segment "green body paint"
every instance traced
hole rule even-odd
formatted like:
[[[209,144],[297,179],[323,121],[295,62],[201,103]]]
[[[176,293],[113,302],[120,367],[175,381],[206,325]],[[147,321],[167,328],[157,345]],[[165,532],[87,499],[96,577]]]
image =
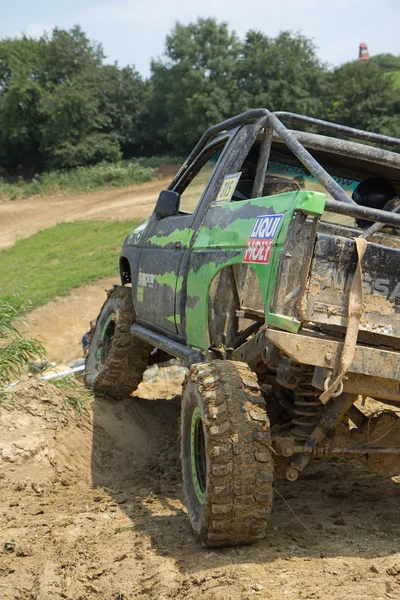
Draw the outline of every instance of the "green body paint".
[[[165,247],[176,242],[181,242],[183,247],[188,247],[189,244],[193,235],[193,230],[188,228],[181,230],[177,228],[170,235],[166,236],[159,236],[155,235],[148,239],[148,243],[152,244],[152,245],[164,248]]]
[[[242,263],[244,250],[256,219],[256,211],[259,215],[274,214],[284,214],[283,219],[273,241],[273,249],[268,263],[248,263],[254,270],[258,279],[265,311],[266,323],[275,325],[289,332],[296,332],[300,324],[294,319],[281,315],[270,313],[268,309],[272,298],[280,256],[294,212],[298,210],[314,217],[323,214],[326,196],[317,192],[301,191],[285,193],[269,197],[214,205],[209,208],[205,222],[200,229],[193,246],[187,284],[186,329],[188,345],[204,349],[209,347],[208,328],[208,301],[211,282],[221,269],[234,264]],[[218,211],[243,211],[244,206],[252,210],[253,216],[247,219],[239,218],[224,226],[206,226],[218,222]],[[197,259],[201,265],[199,269],[192,268]],[[198,299],[191,308],[190,300]],[[220,259],[225,253],[226,261]],[[216,264],[215,255],[220,255]]]
[[[167,285],[169,286],[178,293],[181,290],[183,281],[183,276],[179,276],[177,277],[176,273],[172,272],[168,272],[161,275],[155,275],[154,280],[161,285]]]

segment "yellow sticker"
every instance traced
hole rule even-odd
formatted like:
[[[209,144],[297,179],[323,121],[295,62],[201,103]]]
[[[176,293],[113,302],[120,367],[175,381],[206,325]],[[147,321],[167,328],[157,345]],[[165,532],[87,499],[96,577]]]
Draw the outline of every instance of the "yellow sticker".
[[[229,202],[235,190],[241,175],[241,172],[237,172],[239,173],[228,174],[224,179],[216,199],[216,202]]]

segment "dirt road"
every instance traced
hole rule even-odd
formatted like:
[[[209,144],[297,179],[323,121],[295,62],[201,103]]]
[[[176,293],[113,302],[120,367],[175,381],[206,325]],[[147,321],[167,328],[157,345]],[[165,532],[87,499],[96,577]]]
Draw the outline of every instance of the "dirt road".
[[[254,546],[216,551],[199,547],[191,535],[182,499],[178,444],[179,398],[172,396],[179,388],[179,378],[168,372],[141,387],[140,398],[111,402],[98,397],[78,421],[64,406],[66,392],[43,383],[23,384],[0,414],[1,438],[0,444],[1,468],[0,510],[2,515],[0,534],[0,597],[5,600],[84,600],[179,599],[230,600],[271,599],[370,600],[396,599],[400,598],[400,562],[399,485],[371,475],[357,463],[324,463],[317,461],[296,484],[277,480],[274,507],[267,539]]]
[[[144,218],[151,214],[159,192],[170,183],[172,175],[176,170],[175,166],[162,171],[163,177],[150,183],[122,188],[77,195],[37,196],[26,199],[8,200],[0,200],[0,249],[8,247],[18,239],[30,236],[42,229],[50,227],[58,223],[84,219],[123,219]]]
[[[82,357],[81,337],[89,328],[89,321],[96,318],[106,298],[105,290],[111,289],[113,285],[120,283],[118,276],[111,278],[102,279],[89,286],[85,286],[72,290],[68,296],[58,298],[53,301],[30,312],[28,316],[29,335],[42,338],[47,351],[47,359],[51,361],[66,362]]]

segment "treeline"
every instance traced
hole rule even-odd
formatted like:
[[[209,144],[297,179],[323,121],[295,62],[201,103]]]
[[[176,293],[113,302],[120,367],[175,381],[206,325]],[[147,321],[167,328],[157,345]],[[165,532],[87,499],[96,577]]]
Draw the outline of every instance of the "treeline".
[[[288,110],[400,137],[400,56],[380,55],[366,61],[354,61],[332,70],[320,60],[312,41],[301,35],[284,31],[274,39],[251,29],[242,40],[224,24],[211,19],[199,19],[196,23],[185,26],[178,23],[167,37],[164,58],[152,61],[150,78],[144,79],[132,66],[107,65],[101,44],[91,42],[78,25],[69,31],[57,29],[37,40],[26,37],[0,40],[0,176],[32,176],[43,171],[92,165],[102,161],[114,162],[124,158],[162,154],[186,155],[208,126],[250,108],[266,107],[272,110]]]

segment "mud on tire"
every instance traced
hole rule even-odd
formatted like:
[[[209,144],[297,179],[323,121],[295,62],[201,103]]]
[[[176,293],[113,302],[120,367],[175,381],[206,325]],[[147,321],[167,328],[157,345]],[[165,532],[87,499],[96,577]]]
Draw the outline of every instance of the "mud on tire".
[[[265,409],[265,404],[259,389],[256,376],[245,363],[226,361],[214,361],[208,364],[193,365],[186,376],[183,389],[181,408],[181,452],[183,480],[189,519],[195,536],[206,546],[230,546],[248,544],[265,537],[267,524],[271,511],[273,496],[273,463],[270,450],[271,440],[268,418]]]
[[[130,332],[130,327],[135,321],[135,315],[132,300],[132,288],[119,286],[107,292],[107,299],[98,317],[96,326],[90,346],[85,371],[85,383],[97,392],[109,395],[117,398],[131,394],[139,385],[147,365],[152,347],[134,337]]]

